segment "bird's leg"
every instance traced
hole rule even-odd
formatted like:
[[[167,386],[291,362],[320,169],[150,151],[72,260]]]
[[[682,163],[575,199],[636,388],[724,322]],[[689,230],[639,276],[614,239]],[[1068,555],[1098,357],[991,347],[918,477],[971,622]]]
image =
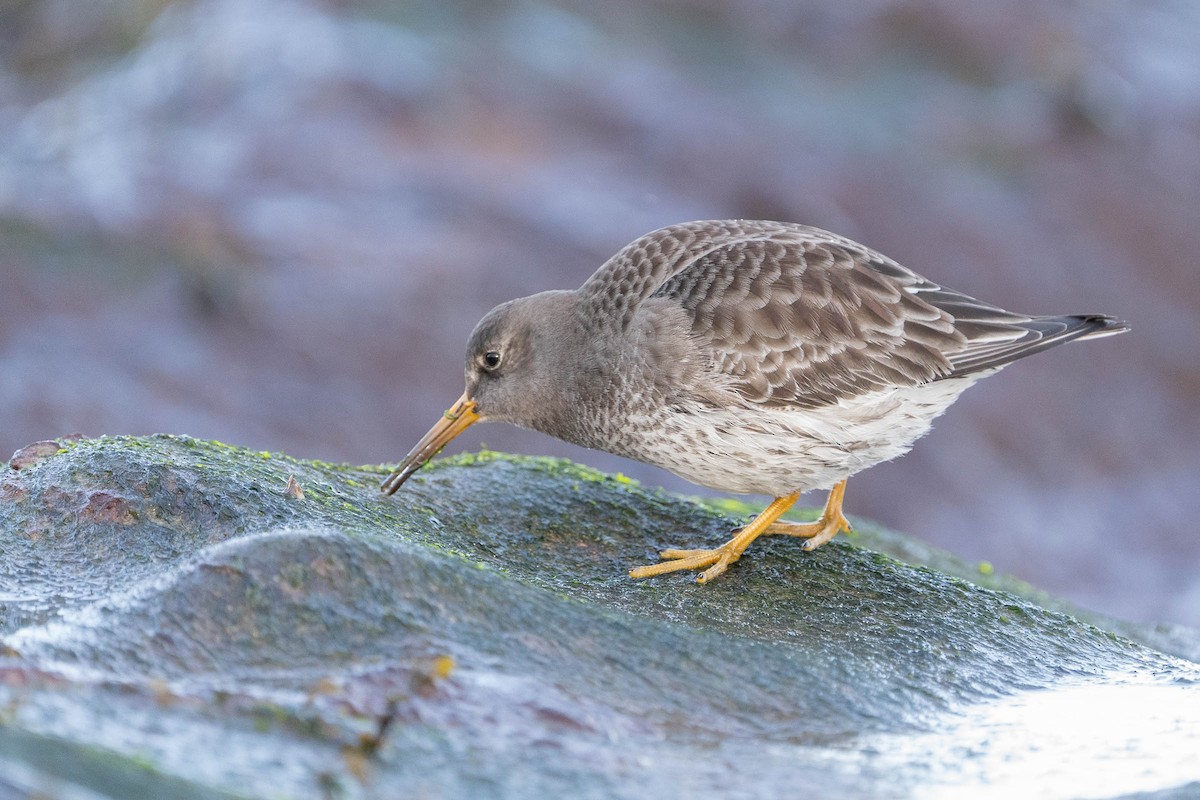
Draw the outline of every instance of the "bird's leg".
[[[770,526],[798,500],[801,493],[797,492],[773,500],[762,513],[726,543],[712,550],[682,550],[670,549],[660,552],[661,563],[634,568],[629,574],[633,578],[650,577],[674,571],[692,569],[705,569],[696,579],[698,583],[704,584],[722,574],[730,564],[738,560],[746,548],[759,536],[766,532]]]
[[[842,507],[846,483],[845,478],[831,489],[824,509],[821,516],[817,521],[809,523],[801,523],[785,521],[777,521],[770,524],[763,533],[768,534],[780,534],[801,537],[806,539],[801,548],[809,552],[828,542],[840,531],[851,532],[851,526],[842,511]]]
[[[644,578],[686,569],[706,569],[697,578],[698,583],[706,583],[723,573],[729,565],[736,561],[750,544],[761,535],[781,534],[805,538],[802,549],[811,551],[831,540],[838,532],[849,532],[851,527],[842,510],[846,483],[845,478],[831,489],[821,516],[816,522],[800,523],[777,520],[799,499],[799,493],[777,498],[757,517],[729,541],[717,548],[709,550],[692,550],[670,549],[661,552],[662,563],[634,568],[629,575],[634,578]]]

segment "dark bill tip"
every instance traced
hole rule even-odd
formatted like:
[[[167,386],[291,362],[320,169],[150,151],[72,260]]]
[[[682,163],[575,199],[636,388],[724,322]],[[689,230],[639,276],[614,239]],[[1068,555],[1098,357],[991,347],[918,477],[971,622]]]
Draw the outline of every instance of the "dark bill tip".
[[[469,426],[480,419],[474,401],[468,399],[465,392],[459,399],[421,439],[404,458],[396,469],[381,485],[381,491],[388,496],[394,494],[406,480],[426,463],[449,442]]]

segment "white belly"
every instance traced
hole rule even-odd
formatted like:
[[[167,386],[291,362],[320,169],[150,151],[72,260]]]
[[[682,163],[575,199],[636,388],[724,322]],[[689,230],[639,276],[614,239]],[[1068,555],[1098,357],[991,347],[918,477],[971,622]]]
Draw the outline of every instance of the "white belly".
[[[692,482],[726,492],[781,496],[798,491],[828,488],[849,475],[906,453],[917,439],[929,431],[932,423],[979,375],[872,393],[816,409],[783,410],[775,408],[746,407],[657,412],[652,419],[636,420],[640,434],[629,455],[668,470]]]

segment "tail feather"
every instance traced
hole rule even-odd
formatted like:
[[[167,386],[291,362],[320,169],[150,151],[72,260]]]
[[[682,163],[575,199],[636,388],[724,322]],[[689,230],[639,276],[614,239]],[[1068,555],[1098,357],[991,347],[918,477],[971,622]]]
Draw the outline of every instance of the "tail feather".
[[[973,373],[1000,367],[1019,359],[1074,340],[1091,339],[1118,334],[1130,330],[1129,324],[1110,316],[1097,314],[1034,317],[1018,323],[1008,323],[1003,326],[1012,331],[1010,336],[997,335],[997,331],[973,340],[969,339],[966,349],[949,357],[953,370],[944,377],[960,377]]]

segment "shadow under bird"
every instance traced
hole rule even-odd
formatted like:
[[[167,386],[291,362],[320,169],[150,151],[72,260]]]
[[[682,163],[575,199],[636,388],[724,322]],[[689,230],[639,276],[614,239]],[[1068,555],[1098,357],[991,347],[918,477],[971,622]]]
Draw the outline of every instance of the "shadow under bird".
[[[882,254],[846,238],[816,228],[779,222],[733,220],[680,223],[648,233],[621,249],[576,290],[549,291],[503,303],[482,318],[468,340],[465,393],[423,437],[381,487],[389,495],[454,437],[477,421],[501,421],[536,430],[573,443],[656,465],[698,484],[731,493],[765,494],[775,498],[761,514],[717,549],[665,549],[659,563],[631,570],[631,577],[642,578],[680,570],[701,570],[697,582],[706,583],[724,572],[760,534],[801,536],[803,550],[813,550],[850,526],[841,509],[848,476],[904,453],[966,388],[1015,360],[1067,342],[1124,333],[1126,323],[1105,315],[1032,316],[1010,312],[933,283]],[[778,521],[806,489],[831,489],[821,518],[812,524]]]

